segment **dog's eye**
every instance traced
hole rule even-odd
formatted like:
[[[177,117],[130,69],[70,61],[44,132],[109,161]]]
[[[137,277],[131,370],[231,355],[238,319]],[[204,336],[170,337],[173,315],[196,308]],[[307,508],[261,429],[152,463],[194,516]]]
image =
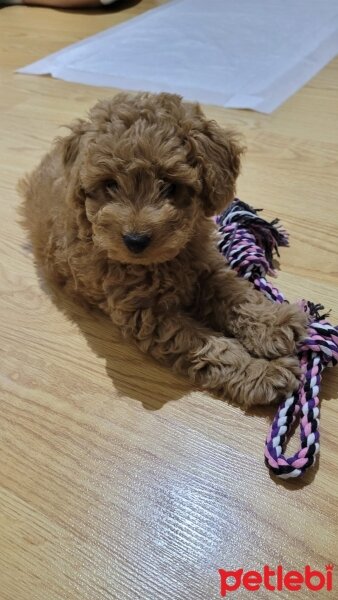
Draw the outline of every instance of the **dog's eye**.
[[[171,182],[167,182],[163,184],[162,192],[164,196],[169,197],[173,197],[175,194],[177,190],[177,184]]]
[[[108,192],[114,192],[116,191],[118,187],[118,183],[114,180],[113,179],[105,182],[105,187]]]

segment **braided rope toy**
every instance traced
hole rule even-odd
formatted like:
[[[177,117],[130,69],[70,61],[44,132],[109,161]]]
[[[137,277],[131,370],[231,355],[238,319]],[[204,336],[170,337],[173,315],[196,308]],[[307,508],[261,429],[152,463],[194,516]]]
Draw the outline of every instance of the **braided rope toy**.
[[[265,462],[275,475],[284,479],[301,476],[314,462],[319,450],[319,392],[322,370],[328,366],[334,366],[338,361],[338,327],[334,327],[327,322],[327,315],[319,313],[325,307],[303,300],[299,303],[309,317],[308,337],[302,342],[298,353],[301,369],[301,381],[298,391],[288,397],[279,407],[269,430],[265,444]],[[257,215],[257,211],[236,198],[228,209],[215,219],[220,233],[219,249],[230,265],[239,275],[252,282],[255,288],[263,293],[270,300],[279,303],[287,302],[282,293],[265,279],[265,275],[277,276],[273,266],[273,255],[278,253],[278,246],[288,246],[288,234],[278,223],[278,219],[269,223]],[[299,420],[300,449],[290,458],[286,458],[284,454],[287,442],[296,419]]]

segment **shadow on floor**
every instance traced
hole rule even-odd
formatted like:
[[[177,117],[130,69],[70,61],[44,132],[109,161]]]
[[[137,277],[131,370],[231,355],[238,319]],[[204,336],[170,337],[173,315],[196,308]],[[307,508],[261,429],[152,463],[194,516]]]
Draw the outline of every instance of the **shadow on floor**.
[[[40,284],[56,306],[71,322],[75,323],[85,338],[89,347],[97,357],[104,359],[106,372],[118,394],[130,397],[140,402],[148,410],[160,410],[168,401],[177,400],[191,392],[192,388],[188,381],[175,375],[168,369],[160,365],[150,357],[143,355],[137,347],[121,338],[119,331],[103,312],[74,302],[59,289],[40,279]],[[126,368],[127,362],[131,366],[129,374]]]

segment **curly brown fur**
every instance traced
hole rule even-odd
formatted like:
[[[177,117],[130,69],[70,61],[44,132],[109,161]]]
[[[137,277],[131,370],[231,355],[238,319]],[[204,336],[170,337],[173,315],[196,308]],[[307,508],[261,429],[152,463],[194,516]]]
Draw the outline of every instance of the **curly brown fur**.
[[[99,102],[90,112],[88,120],[79,120],[72,125],[70,135],[58,140],[35,171],[20,184],[25,200],[23,209],[37,259],[47,275],[63,285],[70,294],[79,295],[92,305],[99,305],[127,337],[135,340],[140,348],[204,388],[247,406],[256,403],[269,403],[297,387],[298,364],[294,355],[296,342],[305,332],[305,316],[294,306],[278,306],[271,303],[227,268],[216,247],[215,227],[210,217],[224,209],[233,198],[242,149],[235,134],[206,119],[198,104],[184,103],[179,96],[167,94],[154,95],[145,93],[136,95],[121,94],[110,100]],[[147,246],[137,252],[126,245],[126,240],[135,235],[141,236]]]

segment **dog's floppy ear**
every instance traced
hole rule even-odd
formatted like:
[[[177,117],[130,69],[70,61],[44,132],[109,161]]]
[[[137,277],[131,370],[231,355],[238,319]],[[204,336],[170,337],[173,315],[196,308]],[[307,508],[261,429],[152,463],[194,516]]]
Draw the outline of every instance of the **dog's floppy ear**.
[[[86,216],[85,207],[85,193],[81,185],[80,177],[81,157],[81,146],[85,141],[85,135],[90,129],[90,124],[86,121],[80,119],[72,123],[68,128],[72,131],[68,136],[57,139],[61,153],[62,160],[67,181],[67,198],[69,205],[73,207],[74,214],[78,229],[78,237],[85,240],[91,237],[92,231],[91,225]]]
[[[81,119],[78,119],[71,124],[68,128],[72,132],[67,136],[58,138],[57,141],[60,145],[61,149],[63,163],[65,168],[68,169],[72,168],[79,154],[81,144],[83,135],[88,131],[89,123]]]
[[[193,156],[193,160],[197,166],[202,185],[202,198],[206,215],[211,216],[220,213],[234,197],[236,180],[240,171],[240,157],[244,150],[244,146],[240,143],[239,136],[234,131],[221,128],[216,122],[198,118],[190,131],[189,141]]]

